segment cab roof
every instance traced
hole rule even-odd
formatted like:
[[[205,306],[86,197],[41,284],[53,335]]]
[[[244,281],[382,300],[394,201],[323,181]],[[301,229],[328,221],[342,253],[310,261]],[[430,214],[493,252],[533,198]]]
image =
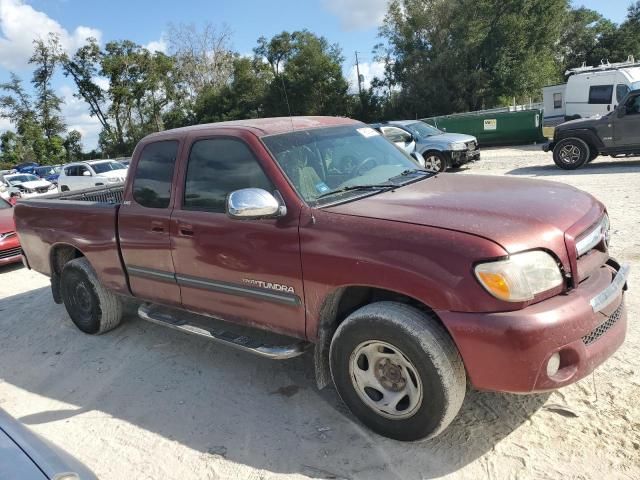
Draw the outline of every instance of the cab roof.
[[[346,125],[359,125],[362,123],[355,120],[343,117],[317,116],[300,116],[296,117],[277,117],[229,121],[197,125],[162,131],[148,135],[145,140],[176,134],[186,134],[194,132],[205,132],[209,130],[213,131],[219,128],[238,128],[251,130],[259,136],[264,136],[285,133],[293,131],[303,130],[326,127]]]

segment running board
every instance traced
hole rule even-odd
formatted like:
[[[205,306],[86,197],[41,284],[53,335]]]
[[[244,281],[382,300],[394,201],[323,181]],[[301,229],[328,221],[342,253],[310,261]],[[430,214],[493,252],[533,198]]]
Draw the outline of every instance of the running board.
[[[147,321],[201,337],[267,358],[277,360],[288,359],[303,355],[310,343],[298,340],[294,344],[281,344],[277,341],[296,340],[291,338],[265,332],[247,327],[238,326],[233,330],[241,330],[245,333],[233,332],[231,326],[226,327],[227,323],[216,319],[187,312],[183,312],[150,304],[142,304],[138,309],[138,316]],[[276,340],[273,344],[260,338],[266,336]],[[202,319],[202,322],[194,322],[193,319]],[[206,326],[197,324],[206,322]],[[252,333],[249,337],[246,333]]]

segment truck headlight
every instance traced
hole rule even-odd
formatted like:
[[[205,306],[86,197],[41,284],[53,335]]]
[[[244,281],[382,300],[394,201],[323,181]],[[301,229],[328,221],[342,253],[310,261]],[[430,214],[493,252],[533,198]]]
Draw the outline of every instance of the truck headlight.
[[[449,150],[454,151],[463,151],[467,149],[467,147],[466,143],[462,142],[455,142],[457,143],[452,143],[448,145]]]
[[[513,255],[507,259],[479,264],[475,268],[475,275],[484,288],[498,299],[511,302],[527,301],[533,299],[535,295],[557,287],[562,284],[563,280],[561,272],[554,258],[544,251],[536,250]]]

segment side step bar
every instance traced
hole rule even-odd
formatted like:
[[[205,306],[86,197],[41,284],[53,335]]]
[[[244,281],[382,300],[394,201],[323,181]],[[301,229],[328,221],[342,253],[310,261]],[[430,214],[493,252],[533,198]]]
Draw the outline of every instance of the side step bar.
[[[273,345],[265,343],[259,339],[236,333],[223,327],[216,328],[204,327],[180,318],[167,309],[148,304],[141,304],[138,310],[138,316],[147,321],[201,337],[267,358],[277,360],[289,359],[302,355],[310,344],[299,340],[295,343],[287,345]],[[202,317],[208,319],[207,323],[223,324],[224,322],[208,317]],[[185,313],[185,317],[192,317],[196,314]],[[248,327],[239,327],[246,331]],[[282,339],[287,338],[277,335]]]

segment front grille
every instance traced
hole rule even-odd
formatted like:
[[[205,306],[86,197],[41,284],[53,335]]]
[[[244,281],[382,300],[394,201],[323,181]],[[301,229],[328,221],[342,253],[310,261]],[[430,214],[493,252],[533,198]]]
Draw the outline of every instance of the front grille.
[[[623,306],[621,304],[612,314],[609,318],[593,330],[588,334],[582,337],[583,342],[587,347],[593,343],[603,336],[609,329],[611,329],[620,318],[622,314],[622,310]]]
[[[36,188],[36,191],[39,193],[47,193],[50,189],[49,185],[44,187],[40,187]]]
[[[5,259],[16,256],[21,255],[21,248],[19,247],[0,251],[0,259]]]

